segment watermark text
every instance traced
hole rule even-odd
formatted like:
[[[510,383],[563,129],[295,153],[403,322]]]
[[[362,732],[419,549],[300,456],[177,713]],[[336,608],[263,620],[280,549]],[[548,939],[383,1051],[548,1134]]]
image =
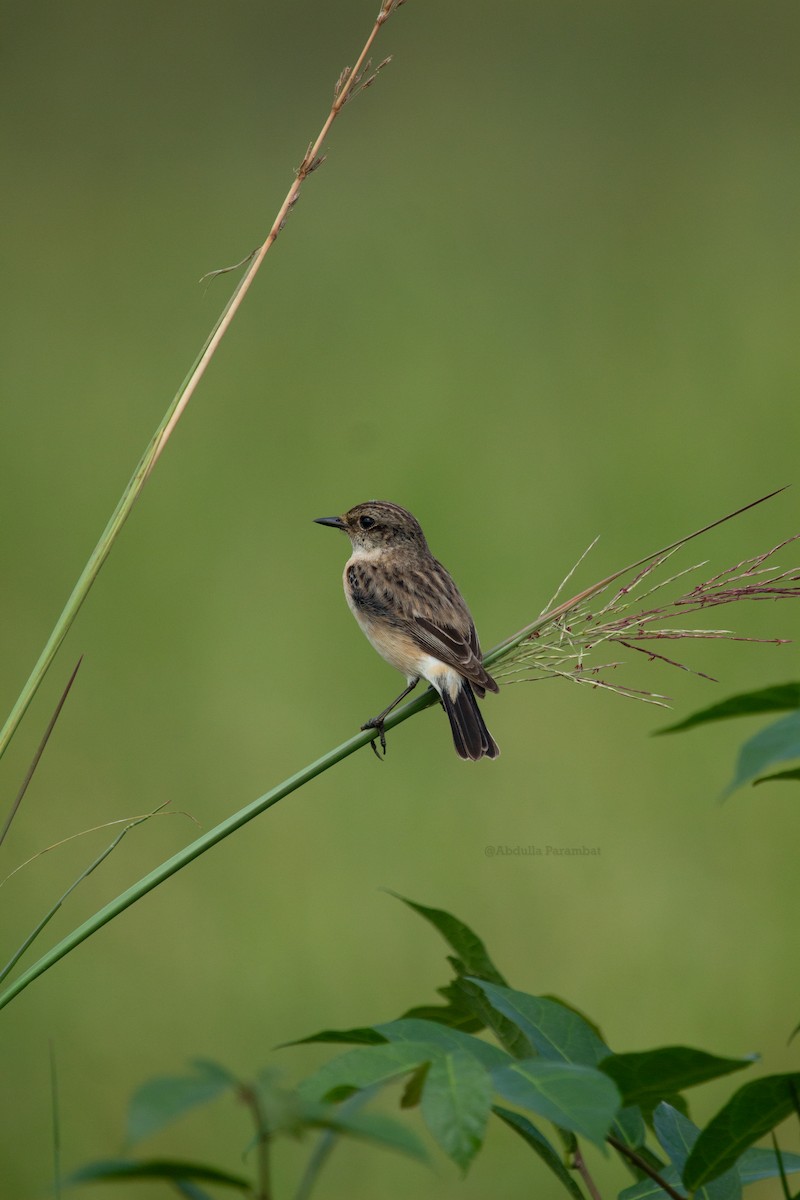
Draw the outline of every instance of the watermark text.
[[[498,843],[485,845],[484,854],[486,858],[512,858],[516,857],[547,858],[576,858],[597,857],[601,856],[601,847],[597,846],[579,845],[562,846],[551,845]]]

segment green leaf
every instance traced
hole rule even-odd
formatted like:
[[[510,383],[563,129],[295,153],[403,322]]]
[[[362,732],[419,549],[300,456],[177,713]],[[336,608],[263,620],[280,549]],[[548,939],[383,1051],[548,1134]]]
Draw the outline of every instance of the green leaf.
[[[512,1060],[504,1050],[469,1034],[432,1022],[406,1018],[401,1019],[374,1027],[389,1043],[416,1043],[435,1048],[440,1053],[459,1051],[468,1053],[488,1070],[510,1064]]]
[[[172,1183],[175,1190],[185,1200],[213,1200],[210,1193],[201,1188],[194,1183],[184,1180],[174,1180]]]
[[[560,1127],[586,1137],[605,1151],[605,1139],[620,1106],[619,1092],[610,1078],[594,1068],[562,1062],[531,1059],[521,1061],[495,1071],[492,1077],[496,1090],[508,1100],[549,1120]]]
[[[796,711],[768,726],[742,745],[739,754],[734,778],[722,794],[724,798],[745,783],[752,781],[764,771],[777,763],[800,757],[800,712]]]
[[[401,1152],[420,1161],[428,1161],[428,1155],[421,1141],[413,1131],[403,1124],[383,1114],[359,1112],[354,1112],[348,1115],[334,1109],[319,1115],[319,1120],[309,1123]]]
[[[689,1154],[698,1139],[700,1131],[689,1119],[666,1103],[660,1103],[654,1112],[654,1128],[660,1144],[669,1157],[673,1166],[679,1174],[683,1173]],[[740,1200],[742,1187],[737,1171],[733,1167],[718,1176],[714,1181],[699,1189],[696,1194],[696,1200]]]
[[[457,1004],[451,1004],[446,1006],[438,1005],[424,1005],[412,1007],[403,1014],[403,1018],[426,1020],[468,1032],[479,1032],[485,1027],[485,1023],[476,1017],[473,1012]],[[447,989],[443,988],[437,990],[444,993]]]
[[[432,1063],[425,1079],[421,1106],[422,1116],[431,1134],[445,1153],[465,1172],[482,1144],[491,1107],[492,1089],[489,1073],[471,1054],[459,1050],[446,1054]]]
[[[746,1149],[795,1111],[800,1083],[800,1072],[770,1076],[748,1083],[738,1090],[701,1132],[686,1164],[684,1172],[684,1181],[691,1191],[717,1177],[735,1163]]]
[[[379,1044],[384,1040],[370,1027],[345,1030],[324,1030],[303,1038],[280,1044],[279,1049],[299,1045],[318,1043],[343,1044]]]
[[[236,1081],[223,1069],[211,1064],[198,1061],[193,1064],[197,1073],[193,1076],[155,1078],[146,1082],[134,1093],[129,1104],[126,1135],[128,1144],[132,1144],[162,1129],[171,1122],[190,1110],[214,1099],[235,1085]]]
[[[356,1048],[332,1060],[298,1085],[298,1093],[303,1100],[316,1101],[344,1091],[358,1090],[388,1081],[410,1072],[439,1053],[438,1048],[429,1044],[421,1044],[413,1042],[397,1042]]]
[[[309,1107],[296,1089],[281,1087],[278,1081],[279,1077],[277,1072],[272,1068],[259,1071],[252,1087],[259,1105],[263,1129],[268,1130],[270,1135],[287,1134],[294,1137],[299,1136],[306,1127],[315,1123],[309,1115]],[[259,1135],[257,1132],[246,1153],[254,1146],[258,1144]]]
[[[585,1013],[580,1009],[561,997],[553,994],[543,994],[541,998],[545,1000],[553,1001],[572,1012],[582,1020],[595,1034],[598,1039],[605,1044],[605,1040],[599,1026]]]
[[[626,1188],[619,1193],[618,1200],[669,1200],[668,1193],[663,1190],[654,1179],[646,1177],[641,1179],[636,1183]],[[682,1184],[677,1171],[672,1166],[668,1166],[659,1171],[661,1178],[674,1189],[682,1191]]]
[[[591,1022],[576,1010],[558,1000],[535,996],[477,980],[473,982],[483,991],[491,1005],[504,1017],[512,1021],[536,1051],[545,1059],[594,1067],[611,1053]],[[627,1106],[618,1113],[613,1130],[625,1144],[635,1148],[641,1145],[645,1137],[645,1129],[643,1119],[638,1108]]]
[[[239,1079],[225,1067],[212,1060],[198,1058],[190,1061],[190,1065],[202,1076],[210,1081],[217,1080],[223,1090],[227,1087],[236,1088],[241,1085]]]
[[[767,712],[784,711],[800,708],[800,683],[789,683],[784,685],[777,685],[734,696],[712,706],[698,711],[679,722],[656,731],[656,735],[681,731],[706,723],[718,720]]]
[[[737,1160],[737,1167],[742,1183],[746,1186],[764,1179],[780,1176],[780,1164],[774,1150],[765,1148],[750,1148]],[[781,1158],[786,1175],[800,1172],[800,1155],[781,1151]]]
[[[230,1187],[243,1192],[251,1192],[252,1184],[250,1180],[197,1163],[175,1160],[146,1160],[112,1159],[91,1163],[75,1171],[62,1182],[67,1186],[92,1182],[112,1182],[126,1180],[158,1179],[176,1182],[199,1181]]]
[[[584,1196],[573,1177],[564,1165],[561,1158],[547,1138],[525,1117],[521,1114],[495,1105],[492,1111],[522,1138],[539,1156],[556,1176],[574,1200],[584,1200]]]
[[[615,1081],[622,1095],[624,1104],[639,1104],[649,1108],[656,1101],[667,1098],[670,1094],[752,1065],[753,1058],[733,1059],[716,1057],[703,1051],[681,1046],[659,1048],[651,1051],[613,1055],[602,1060],[597,1066]]]
[[[424,1063],[411,1074],[404,1087],[399,1106],[404,1109],[408,1109],[416,1107],[420,1104],[425,1080],[430,1067],[430,1063]]]
[[[625,1145],[633,1149],[638,1149],[642,1147],[646,1136],[646,1130],[644,1118],[641,1109],[635,1105],[626,1105],[620,1111],[614,1123],[613,1131]]]
[[[479,1029],[489,1028],[505,1050],[515,1058],[521,1059],[535,1056],[536,1051],[534,1047],[518,1026],[495,1008],[478,984],[469,978],[461,978],[457,984],[464,1009],[477,1019]]]
[[[391,893],[433,925],[440,933],[459,957],[463,972],[501,984],[506,982],[491,960],[483,942],[468,926],[444,910],[424,906],[396,893]]]
[[[753,782],[753,786],[767,782],[776,781],[790,781],[800,780],[800,768],[795,768],[756,778]]]
[[[475,980],[494,1008],[513,1022],[527,1038],[538,1053],[545,1059],[594,1066],[611,1052],[585,1020],[574,1011],[556,1001],[534,996],[485,981]]]
[[[660,1097],[642,1105],[641,1110],[643,1116],[646,1122],[652,1126],[653,1120],[653,1112],[658,1103],[664,1102],[674,1108],[689,1120],[691,1116],[688,1103],[686,1099],[682,1094],[673,1092],[669,1094],[664,1094]]]

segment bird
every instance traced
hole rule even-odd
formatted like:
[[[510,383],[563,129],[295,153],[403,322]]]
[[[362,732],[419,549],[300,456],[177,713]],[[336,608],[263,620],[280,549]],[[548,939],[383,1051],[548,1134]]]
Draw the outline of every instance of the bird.
[[[361,726],[362,730],[377,728],[384,756],[386,751],[384,723],[389,714],[423,678],[436,690],[450,723],[455,749],[461,759],[497,758],[500,750],[488,730],[476,700],[489,691],[497,693],[500,687],[484,667],[475,625],[463,597],[445,567],[432,555],[420,524],[409,511],[391,502],[374,500],[358,504],[340,516],[315,518],[316,523],[346,532],[353,549],[344,569],[343,582],[346,600],[361,629],[379,654],[406,677],[407,687],[389,706]],[[374,739],[369,743],[380,759]]]

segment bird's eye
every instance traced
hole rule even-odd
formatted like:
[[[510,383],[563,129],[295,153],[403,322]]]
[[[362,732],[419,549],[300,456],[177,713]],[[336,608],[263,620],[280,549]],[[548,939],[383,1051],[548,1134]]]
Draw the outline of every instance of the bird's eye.
[[[367,515],[362,515],[359,519],[359,523],[361,528],[365,530],[372,528],[375,524],[375,520],[371,517]]]

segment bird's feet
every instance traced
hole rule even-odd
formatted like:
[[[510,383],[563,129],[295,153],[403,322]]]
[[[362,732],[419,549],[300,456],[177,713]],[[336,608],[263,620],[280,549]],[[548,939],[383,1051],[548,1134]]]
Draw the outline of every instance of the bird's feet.
[[[368,720],[360,727],[362,731],[373,729],[378,730],[379,735],[378,739],[374,739],[369,743],[373,752],[380,762],[383,760],[377,745],[378,740],[383,753],[383,759],[386,755],[387,745],[385,736],[384,721],[383,715]]]

